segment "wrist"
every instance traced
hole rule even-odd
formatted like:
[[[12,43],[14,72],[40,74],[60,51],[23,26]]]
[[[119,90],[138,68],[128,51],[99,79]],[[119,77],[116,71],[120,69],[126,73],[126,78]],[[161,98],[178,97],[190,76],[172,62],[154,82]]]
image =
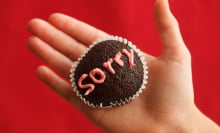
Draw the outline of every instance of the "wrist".
[[[180,112],[176,114],[173,114],[173,118],[172,118],[169,120],[163,121],[156,124],[157,126],[153,128],[157,130],[155,131],[158,133],[220,133],[220,127],[214,122],[206,116],[195,106],[193,106],[193,107],[184,111],[184,114],[182,111],[178,111]]]
[[[182,123],[179,129],[179,132],[182,133],[220,133],[220,128],[216,123],[206,116],[196,107],[195,106],[191,113],[190,112],[184,122],[183,120]]]

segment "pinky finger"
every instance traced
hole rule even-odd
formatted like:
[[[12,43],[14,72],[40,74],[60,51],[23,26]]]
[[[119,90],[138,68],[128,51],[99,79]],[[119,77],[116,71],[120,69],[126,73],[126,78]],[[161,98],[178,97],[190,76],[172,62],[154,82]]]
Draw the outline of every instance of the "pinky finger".
[[[82,102],[81,102],[73,91],[71,86],[68,82],[61,78],[50,69],[48,67],[44,66],[39,66],[37,70],[37,75],[40,80],[50,88],[63,98],[69,102],[78,109],[81,110],[82,106],[83,106]]]

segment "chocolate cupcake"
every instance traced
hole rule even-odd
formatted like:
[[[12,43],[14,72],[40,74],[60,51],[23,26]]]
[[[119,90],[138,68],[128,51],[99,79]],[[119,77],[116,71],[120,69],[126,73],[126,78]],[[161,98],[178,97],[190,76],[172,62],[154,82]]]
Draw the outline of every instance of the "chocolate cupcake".
[[[74,92],[83,100],[85,104],[94,107],[104,108],[123,105],[129,102],[139,95],[145,87],[145,85],[147,82],[147,68],[146,64],[145,59],[142,55],[141,51],[134,45],[129,41],[120,37],[109,36],[105,38],[95,41],[89,48],[86,53],[74,63],[72,67],[70,76]]]

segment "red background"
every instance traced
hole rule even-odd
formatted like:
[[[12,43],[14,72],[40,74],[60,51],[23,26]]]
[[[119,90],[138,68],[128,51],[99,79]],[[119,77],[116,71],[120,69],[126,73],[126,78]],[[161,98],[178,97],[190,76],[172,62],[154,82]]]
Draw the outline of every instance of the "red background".
[[[26,47],[26,40],[30,34],[26,31],[26,25],[31,18],[36,17],[47,19],[48,15],[54,12],[59,12],[64,13],[82,20],[103,30],[111,34],[122,36],[129,39],[145,52],[158,56],[161,51],[159,40],[153,21],[152,8],[153,10],[153,0],[83,0],[5,0],[1,0],[0,7],[0,35],[1,43],[0,49],[1,53],[0,60],[0,81],[1,85],[0,90],[0,133],[51,133],[49,132],[57,133],[90,132],[103,132],[86,119],[82,114],[44,85],[36,78],[35,71],[36,67],[43,63],[28,51]],[[186,43],[192,54],[192,63],[195,93],[195,101],[197,105],[206,115],[219,124],[220,124],[220,64],[219,60],[220,54],[219,50],[220,46],[219,34],[220,28],[220,12],[219,10],[220,0],[170,0],[171,7],[180,24],[182,34]]]

